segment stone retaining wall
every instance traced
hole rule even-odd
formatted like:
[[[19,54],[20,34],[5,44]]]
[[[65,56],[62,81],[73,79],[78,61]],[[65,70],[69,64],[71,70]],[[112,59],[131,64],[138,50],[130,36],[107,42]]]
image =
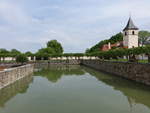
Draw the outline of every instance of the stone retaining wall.
[[[5,87],[10,84],[11,84],[20,79],[24,77],[33,73],[34,69],[34,65],[30,64],[29,64],[27,65],[26,65],[14,68],[11,68],[7,70],[3,71],[0,72],[0,89]]]
[[[33,76],[31,75],[26,76],[24,77],[12,84],[7,86],[4,88],[0,90],[0,107],[4,107],[7,102],[18,94],[22,94],[26,92],[29,87],[29,85],[33,80]]]
[[[109,62],[97,60],[83,60],[81,63],[86,66],[102,71],[116,75],[132,80],[148,85],[150,85],[150,64],[144,64],[136,63],[120,62]]]
[[[81,61],[80,63],[80,60],[50,60],[48,61],[47,61],[43,62],[45,61],[41,62],[43,61],[35,62],[34,61],[35,67],[36,68],[40,68],[50,65],[80,65]]]

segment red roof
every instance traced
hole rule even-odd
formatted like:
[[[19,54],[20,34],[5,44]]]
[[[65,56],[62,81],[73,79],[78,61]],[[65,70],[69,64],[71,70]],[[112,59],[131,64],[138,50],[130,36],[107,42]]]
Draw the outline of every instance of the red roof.
[[[110,44],[110,49],[113,47],[123,47],[123,41],[118,42],[113,44]],[[100,50],[104,51],[108,51],[109,49],[109,44],[105,44],[105,46],[104,44],[102,48],[100,48]]]

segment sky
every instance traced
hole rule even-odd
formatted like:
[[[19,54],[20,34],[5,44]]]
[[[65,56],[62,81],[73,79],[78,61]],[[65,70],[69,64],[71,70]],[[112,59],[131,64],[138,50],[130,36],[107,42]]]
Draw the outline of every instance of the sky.
[[[88,48],[89,48],[100,41],[109,38],[117,33],[121,32],[126,25],[130,14],[136,26],[137,26],[142,30],[150,30],[150,0],[0,0],[0,48],[5,48],[9,50],[15,48],[23,52],[30,51],[35,52],[39,49],[45,47],[47,42],[54,39],[61,43],[63,47],[65,52],[84,52]]]

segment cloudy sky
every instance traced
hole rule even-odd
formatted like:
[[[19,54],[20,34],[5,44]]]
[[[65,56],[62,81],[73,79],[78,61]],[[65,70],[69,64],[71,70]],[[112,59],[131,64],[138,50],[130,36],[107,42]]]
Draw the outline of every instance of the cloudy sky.
[[[84,52],[86,48],[88,48],[97,43],[98,41],[109,38],[111,36],[121,31],[125,26],[129,17],[130,12],[134,21],[134,22],[140,29],[145,30],[150,30],[150,0],[0,0],[0,48],[5,48],[10,49],[15,48],[24,52],[29,51],[35,52],[40,48],[45,46],[46,42],[53,39],[57,39],[63,45],[65,52]]]

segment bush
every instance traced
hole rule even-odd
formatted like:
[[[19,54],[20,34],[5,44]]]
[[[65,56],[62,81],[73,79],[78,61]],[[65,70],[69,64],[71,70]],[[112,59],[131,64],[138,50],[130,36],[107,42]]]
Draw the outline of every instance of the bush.
[[[18,55],[16,58],[16,62],[19,63],[23,63],[21,64],[28,62],[28,57],[27,59],[26,55],[22,54]]]

